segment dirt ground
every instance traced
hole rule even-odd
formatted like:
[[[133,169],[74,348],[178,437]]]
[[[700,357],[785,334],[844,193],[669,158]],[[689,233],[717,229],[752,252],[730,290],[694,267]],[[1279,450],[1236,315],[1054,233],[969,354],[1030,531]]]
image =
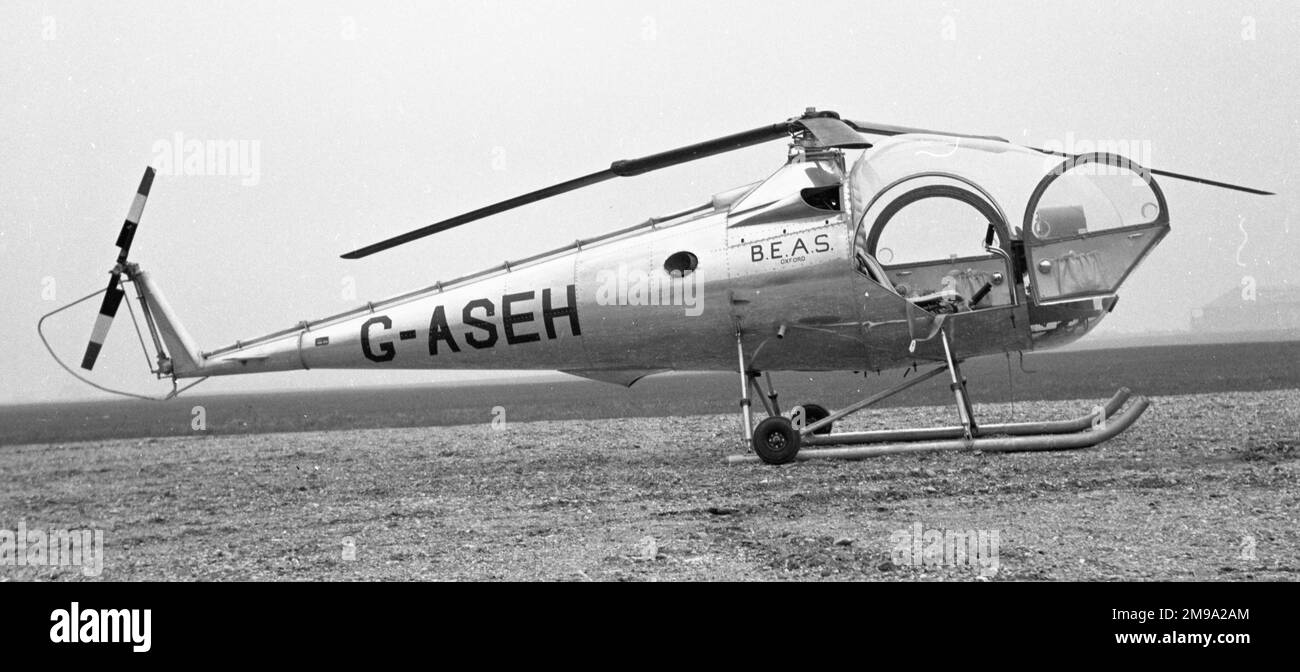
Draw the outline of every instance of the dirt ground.
[[[1300,525],[1297,520],[1300,390],[1159,397],[1132,429],[1098,448],[1062,453],[902,455],[855,462],[815,461],[780,467],[724,464],[724,456],[740,449],[734,415],[524,422],[443,427],[139,439],[0,447],[0,528],[102,528],[106,554],[101,580],[1292,580],[1300,569]],[[995,563],[902,553],[917,532],[997,534]],[[1102,400],[979,405],[976,412],[987,422],[1075,417]],[[850,418],[849,430],[953,423],[950,408],[889,408]],[[0,566],[0,580],[87,580],[76,567]]]

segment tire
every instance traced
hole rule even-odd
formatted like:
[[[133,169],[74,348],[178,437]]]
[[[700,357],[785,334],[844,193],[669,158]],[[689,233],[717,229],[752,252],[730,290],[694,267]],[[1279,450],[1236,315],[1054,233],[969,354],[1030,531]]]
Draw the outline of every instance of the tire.
[[[753,447],[756,454],[766,463],[775,465],[784,464],[794,461],[800,446],[800,435],[793,427],[789,419],[782,416],[774,416],[764,419],[755,429],[753,437]]]
[[[810,425],[829,416],[830,412],[825,408],[816,404],[804,404],[805,426]],[[833,423],[820,428],[812,433],[816,435],[827,435],[831,433]]]

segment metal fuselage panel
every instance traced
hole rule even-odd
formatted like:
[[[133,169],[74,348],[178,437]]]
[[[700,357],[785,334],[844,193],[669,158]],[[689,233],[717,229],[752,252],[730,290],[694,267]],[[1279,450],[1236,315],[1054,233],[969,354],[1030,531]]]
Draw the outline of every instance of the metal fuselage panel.
[[[730,281],[730,310],[734,323],[727,336],[734,354],[735,329],[739,326],[745,350],[749,355],[748,367],[757,370],[838,370],[863,368],[866,353],[860,332],[864,306],[854,289],[846,215],[824,218],[729,228],[728,260]]]
[[[678,225],[650,231],[578,252],[575,275],[584,319],[590,326],[583,334],[588,369],[613,369],[714,368],[725,363],[734,347],[726,309],[728,280],[726,270],[725,213],[715,213]],[[665,260],[678,253],[688,253],[697,259],[695,270],[674,274],[665,270]]]
[[[621,370],[629,369],[735,370],[735,330],[741,329],[754,366],[766,369],[831,370],[862,366],[864,350],[858,334],[863,308],[854,298],[847,228],[843,217],[727,229],[726,214],[719,211],[681,224],[645,231],[324,325],[211,357],[193,375],[215,375],[316,368]],[[699,261],[694,271],[677,276],[664,270],[666,258],[687,251]]]
[[[303,368],[424,369],[562,368],[582,365],[586,360],[582,339],[584,325],[578,290],[573,281],[574,255],[566,255],[526,268],[502,273],[345,319],[333,324],[319,326],[255,346],[224,353],[207,360],[196,375],[214,375]]]

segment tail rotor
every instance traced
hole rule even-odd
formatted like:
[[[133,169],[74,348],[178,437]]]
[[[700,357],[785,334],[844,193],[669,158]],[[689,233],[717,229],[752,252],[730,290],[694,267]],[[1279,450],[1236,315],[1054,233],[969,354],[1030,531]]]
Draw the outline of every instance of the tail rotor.
[[[147,167],[127,216],[115,244],[121,249],[116,264],[110,273],[110,279],[80,367],[87,370],[92,370],[125,294],[121,286],[121,278],[135,233],[142,215],[156,171],[151,167]]]

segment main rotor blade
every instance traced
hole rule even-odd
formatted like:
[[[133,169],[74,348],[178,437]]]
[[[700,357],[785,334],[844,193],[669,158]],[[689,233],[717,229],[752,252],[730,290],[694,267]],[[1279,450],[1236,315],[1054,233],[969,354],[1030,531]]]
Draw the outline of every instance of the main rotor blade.
[[[465,213],[358,249],[341,255],[342,259],[359,259],[457,226],[531,203],[610,179],[618,175],[608,169],[531,192]]]
[[[863,149],[872,147],[871,143],[864,138],[850,125],[836,116],[807,116],[794,122],[796,126],[803,128],[814,136],[817,145],[823,147],[837,147],[853,149]]]
[[[1006,139],[996,136],[987,136],[956,133],[874,123],[865,123],[845,119],[844,121],[856,131],[875,135],[890,136],[908,133],[929,134],[965,138],[992,140],[1010,143]],[[1276,195],[1271,192],[1250,187],[1242,186],[1174,172],[1151,168],[1146,168],[1151,174],[1259,195]],[[1065,157],[1074,156],[1064,152],[1025,146],[1030,149],[1049,154]]]
[[[1259,195],[1275,195],[1275,193],[1250,187],[1242,186],[1179,173],[1146,167],[1149,172],[1156,175],[1202,184]],[[1034,147],[1027,147],[1036,151],[1068,158],[1074,156],[1065,152]]]
[[[345,259],[357,259],[470,222],[617,177],[629,177],[774,140],[787,134],[791,125],[798,120],[788,120],[782,122],[639,158],[615,161],[607,169],[508,199],[402,234],[341,255]]]
[[[785,136],[792,122],[788,120],[738,133],[639,158],[612,162],[609,170],[618,176],[623,177],[639,175],[656,170],[719,154],[741,149]]]
[[[1213,180],[1156,169],[1147,169],[1153,174],[1227,189],[1240,191],[1257,195],[1275,195],[1275,193],[1250,187],[1226,183]]]
[[[857,132],[883,136],[892,136],[904,134],[924,134],[997,141],[1007,143],[1007,139],[997,136],[967,134],[943,131],[868,122],[860,122],[844,118],[844,122]]]

